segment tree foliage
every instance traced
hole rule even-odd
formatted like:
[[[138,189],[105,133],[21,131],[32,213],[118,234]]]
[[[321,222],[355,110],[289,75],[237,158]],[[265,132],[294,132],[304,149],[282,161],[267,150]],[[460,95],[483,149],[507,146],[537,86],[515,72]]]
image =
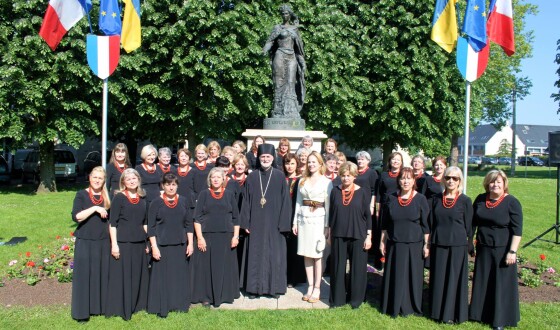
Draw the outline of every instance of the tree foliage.
[[[557,42],[557,48],[558,52],[556,55],[555,63],[558,64],[559,68],[556,72],[558,74],[559,78],[559,80],[556,81],[554,85],[555,86],[560,90],[560,38]],[[559,107],[557,111],[557,113],[560,113],[560,92],[558,93],[554,93],[550,96],[555,100],[553,101],[559,102]]]

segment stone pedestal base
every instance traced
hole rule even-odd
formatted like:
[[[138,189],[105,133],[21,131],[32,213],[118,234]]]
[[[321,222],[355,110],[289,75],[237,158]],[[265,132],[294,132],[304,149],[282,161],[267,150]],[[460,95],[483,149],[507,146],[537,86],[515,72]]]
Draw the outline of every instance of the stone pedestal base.
[[[266,130],[294,130],[305,131],[305,120],[298,118],[266,118],[263,122],[263,128]]]
[[[280,139],[286,137],[290,142],[290,152],[294,152],[297,151],[303,137],[307,135],[312,136],[314,143],[311,149],[321,153],[321,144],[322,140],[327,138],[327,135],[322,132],[324,131],[309,131],[293,129],[292,130],[266,129],[248,129],[241,135],[247,139],[247,150],[251,150],[252,143],[255,136],[260,135],[265,139],[266,143],[272,144],[277,148]],[[304,121],[300,119],[280,119],[283,120],[299,120]],[[270,120],[278,120],[276,119],[267,119]]]

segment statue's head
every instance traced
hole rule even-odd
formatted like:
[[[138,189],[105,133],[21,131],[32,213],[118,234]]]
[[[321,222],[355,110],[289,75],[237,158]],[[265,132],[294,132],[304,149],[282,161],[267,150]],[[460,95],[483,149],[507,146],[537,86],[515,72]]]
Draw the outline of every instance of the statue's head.
[[[282,4],[279,8],[279,12],[283,17],[283,15],[286,11],[289,15],[290,17],[290,22],[293,24],[298,25],[299,21],[297,15],[295,14],[289,4]]]

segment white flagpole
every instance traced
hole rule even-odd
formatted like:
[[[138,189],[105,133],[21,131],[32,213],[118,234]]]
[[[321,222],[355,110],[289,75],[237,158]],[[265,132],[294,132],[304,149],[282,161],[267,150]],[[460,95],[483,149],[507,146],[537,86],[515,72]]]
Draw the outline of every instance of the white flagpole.
[[[470,99],[471,89],[470,82],[466,79],[466,104],[465,113],[464,136],[464,140],[463,161],[464,159],[463,166],[463,174],[464,178],[463,189],[463,193],[467,194],[467,183],[468,159],[469,140],[470,120]]]
[[[103,168],[106,168],[107,160],[106,149],[107,151],[107,124],[108,102],[108,77],[103,80],[103,94],[102,117],[102,143],[101,148],[102,164]]]

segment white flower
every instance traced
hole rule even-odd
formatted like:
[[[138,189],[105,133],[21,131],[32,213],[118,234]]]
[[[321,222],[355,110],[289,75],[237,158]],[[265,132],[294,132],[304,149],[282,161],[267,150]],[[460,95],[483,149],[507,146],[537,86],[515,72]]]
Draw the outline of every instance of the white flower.
[[[16,260],[12,260],[9,262],[9,266],[11,266],[15,265],[18,261]]]
[[[44,261],[44,263],[48,263],[50,260],[47,258],[45,258]]]

